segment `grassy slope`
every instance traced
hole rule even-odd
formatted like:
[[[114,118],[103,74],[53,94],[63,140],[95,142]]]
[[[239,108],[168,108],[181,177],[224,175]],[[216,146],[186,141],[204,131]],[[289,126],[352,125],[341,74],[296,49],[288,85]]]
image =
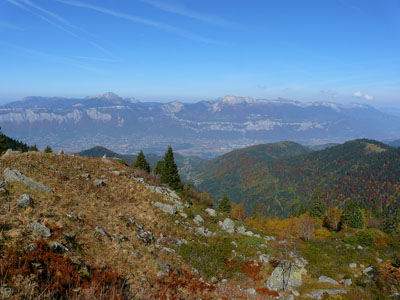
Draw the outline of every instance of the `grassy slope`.
[[[342,203],[351,199],[359,200],[371,207],[382,208],[391,208],[397,205],[397,200],[399,196],[400,160],[400,151],[384,144],[375,141],[365,140],[357,140],[322,150],[309,153],[302,152],[301,145],[282,148],[285,150],[280,152],[278,147],[273,147],[278,155],[271,156],[264,150],[257,152],[258,147],[251,147],[229,153],[210,162],[202,170],[198,186],[218,198],[226,191],[234,202],[244,202],[247,208],[252,208],[258,203],[262,203],[267,213],[285,214],[293,204],[309,202],[316,192],[328,202]]]

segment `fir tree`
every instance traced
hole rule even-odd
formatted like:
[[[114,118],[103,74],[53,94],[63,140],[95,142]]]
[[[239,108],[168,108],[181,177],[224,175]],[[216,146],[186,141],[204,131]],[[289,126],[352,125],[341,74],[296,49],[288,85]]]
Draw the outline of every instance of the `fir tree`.
[[[384,220],[382,225],[382,229],[385,233],[389,234],[393,234],[397,233],[397,231],[398,225],[395,217],[391,216],[386,216]]]
[[[183,187],[178,171],[177,165],[175,164],[173,151],[171,146],[168,146],[168,149],[165,154],[163,160],[157,163],[155,168],[154,173],[160,175],[163,182],[167,184],[172,188],[179,191],[182,191]]]
[[[36,145],[36,144],[33,146],[29,147],[29,151],[39,151]]]
[[[365,228],[365,218],[363,213],[360,207],[358,207],[351,216],[350,219],[350,224],[349,222],[350,227],[355,228],[361,229]]]
[[[162,176],[162,175],[164,171],[164,162],[165,161],[161,160],[157,162],[155,167],[153,171],[154,173],[154,174]]]
[[[150,173],[150,165],[147,161],[143,152],[144,151],[140,151],[137,157],[136,161],[133,166],[133,168],[140,169],[145,171],[148,173]]]
[[[45,150],[43,151],[46,153],[52,153],[53,151],[51,147],[50,146],[46,146]]]
[[[218,209],[222,211],[222,212],[226,212],[229,213],[231,209],[231,206],[230,201],[226,193],[225,193],[221,200],[220,201],[218,207]]]
[[[314,217],[319,217],[323,216],[326,212],[327,210],[327,206],[325,202],[319,198],[313,200],[310,211],[311,216]]]

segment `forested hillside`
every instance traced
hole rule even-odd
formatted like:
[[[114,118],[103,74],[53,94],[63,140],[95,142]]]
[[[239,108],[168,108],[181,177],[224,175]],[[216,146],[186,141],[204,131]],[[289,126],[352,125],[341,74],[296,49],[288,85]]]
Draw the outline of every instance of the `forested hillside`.
[[[221,157],[211,161],[202,168],[196,182],[197,187],[210,193],[216,198],[220,198],[226,192],[234,202],[243,202],[249,211],[257,207],[257,211],[267,214],[287,215],[290,210],[300,204],[307,205],[314,199],[322,199],[328,204],[336,204],[343,206],[351,200],[355,200],[378,212],[385,210],[389,211],[398,206],[400,195],[400,150],[376,141],[363,139],[349,142],[322,150],[308,153],[302,146],[292,143],[282,143],[250,147],[229,153]]]
[[[11,149],[15,151],[20,151],[25,152],[29,150],[31,148],[30,147],[26,145],[26,144],[9,137],[5,135],[1,132],[1,127],[0,130],[0,153],[4,153],[6,150]]]

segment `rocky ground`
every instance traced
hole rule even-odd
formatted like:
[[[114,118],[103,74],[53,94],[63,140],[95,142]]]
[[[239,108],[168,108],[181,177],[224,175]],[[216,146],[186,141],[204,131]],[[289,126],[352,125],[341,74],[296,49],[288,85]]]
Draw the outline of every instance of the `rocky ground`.
[[[229,217],[225,214],[177,193],[147,177],[141,177],[138,173],[118,162],[108,158],[94,159],[62,154],[30,152],[26,153],[8,153],[0,159],[0,170],[2,177],[0,184],[0,251],[2,266],[0,270],[0,297],[7,299],[21,299],[30,293],[32,299],[48,299],[62,294],[60,284],[54,290],[43,288],[42,281],[53,287],[54,281],[61,282],[66,273],[55,271],[45,278],[41,277],[51,264],[50,260],[36,261],[30,256],[41,255],[40,250],[55,261],[61,259],[77,271],[78,281],[87,280],[87,286],[63,287],[72,289],[66,294],[75,299],[94,299],[88,291],[90,284],[96,277],[94,272],[115,272],[116,280],[95,297],[102,299],[319,299],[335,295],[333,299],[354,299],[355,292],[370,300],[366,294],[353,284],[354,276],[370,280],[374,271],[373,266],[352,262],[346,266],[350,275],[342,275],[332,278],[323,273],[308,272],[310,262],[302,253],[301,245],[284,239],[279,240]],[[11,252],[24,261],[26,257],[30,257],[25,266],[30,277],[21,283],[22,266],[11,262]]]

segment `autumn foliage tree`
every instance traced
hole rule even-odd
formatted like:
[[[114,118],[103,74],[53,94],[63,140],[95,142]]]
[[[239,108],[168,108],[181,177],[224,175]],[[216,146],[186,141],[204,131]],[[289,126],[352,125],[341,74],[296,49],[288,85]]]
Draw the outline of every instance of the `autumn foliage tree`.
[[[327,227],[332,230],[337,231],[339,230],[339,228],[343,212],[339,207],[335,206],[332,206],[328,208],[327,214],[324,221],[326,227]]]
[[[248,217],[249,216],[247,212],[244,207],[244,204],[242,203],[238,204],[232,203],[232,208],[230,212],[230,214],[231,218],[236,219],[241,221],[245,221]]]
[[[312,218],[306,214],[300,217],[300,230],[301,238],[307,241],[310,240],[315,230],[315,226]]]

